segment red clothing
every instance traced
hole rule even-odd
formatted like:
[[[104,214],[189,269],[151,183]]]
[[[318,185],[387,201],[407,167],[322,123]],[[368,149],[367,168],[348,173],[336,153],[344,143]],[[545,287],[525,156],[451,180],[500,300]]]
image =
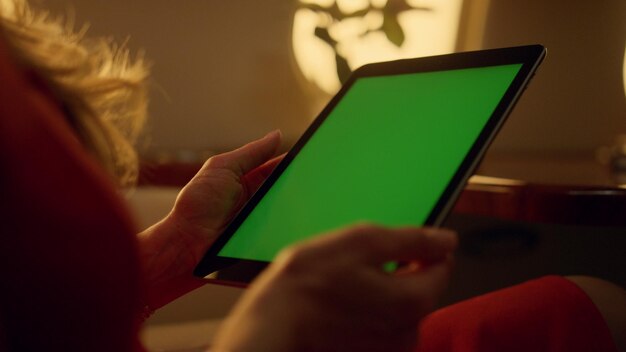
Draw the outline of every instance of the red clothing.
[[[0,292],[0,351],[112,351],[121,352],[141,349],[137,341],[141,285],[133,223],[124,204],[107,178],[85,152],[67,124],[60,108],[43,87],[27,78],[10,59],[5,44],[0,36],[0,210],[0,274],[2,285]],[[420,351],[616,351],[604,322],[591,302],[579,289],[561,278],[547,278],[474,299],[436,312],[425,319],[421,327]]]
[[[618,352],[605,322],[596,307],[585,293],[571,281],[557,276],[549,276],[481,296],[438,310],[424,319],[420,328],[420,338],[418,351],[455,352],[525,352],[534,351],[555,352],[559,351],[576,352]]]
[[[67,124],[60,108],[44,89],[21,73],[10,59],[0,28],[0,226],[0,351],[130,351],[137,343],[140,283],[133,224],[123,202],[117,195],[112,184],[85,152]]]

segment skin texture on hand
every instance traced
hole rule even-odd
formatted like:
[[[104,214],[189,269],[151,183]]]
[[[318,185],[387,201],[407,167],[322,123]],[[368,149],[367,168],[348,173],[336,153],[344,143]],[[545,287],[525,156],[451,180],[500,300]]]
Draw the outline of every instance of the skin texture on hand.
[[[190,291],[202,285],[203,281],[194,277],[191,272],[209,246],[222,231],[231,219],[271,172],[281,158],[274,158],[281,142],[281,135],[279,131],[275,131],[236,150],[210,158],[196,175],[179,193],[172,211],[162,220],[138,235],[140,255],[144,272],[146,291],[146,303],[151,309],[156,309]]]
[[[442,230],[409,228],[390,229],[369,225],[362,225],[315,238],[285,250],[253,284],[225,324],[214,347],[215,351],[260,351],[407,350],[415,346],[418,321],[429,311],[446,284],[451,261],[451,252],[457,244],[455,234]],[[271,159],[280,145],[280,133],[272,133],[237,150],[210,158],[198,173],[179,194],[172,212],[161,221],[138,235],[146,283],[146,304],[155,309],[202,285],[203,281],[192,276],[192,270],[206,250],[239,209],[265,179],[281,158]],[[383,269],[384,264],[392,261],[411,263],[392,274]]]
[[[284,250],[264,273],[253,283],[224,324],[213,347],[215,351],[406,351],[413,349],[417,341],[417,327],[421,319],[432,309],[437,298],[446,286],[451,265],[451,254],[457,244],[456,235],[448,230],[411,228],[388,229],[370,225],[361,225],[317,238]],[[389,261],[411,263],[395,273],[387,273],[382,267]]]

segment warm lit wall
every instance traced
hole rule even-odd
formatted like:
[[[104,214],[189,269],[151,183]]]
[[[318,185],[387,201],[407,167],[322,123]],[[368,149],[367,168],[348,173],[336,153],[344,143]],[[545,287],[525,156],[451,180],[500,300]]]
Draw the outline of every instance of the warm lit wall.
[[[92,24],[90,33],[112,35],[119,40],[130,36],[130,47],[143,48],[154,63],[154,83],[151,106],[152,119],[149,128],[151,138],[149,147],[150,151],[203,150],[225,150],[261,136],[276,128],[281,128],[289,140],[295,139],[308,124],[320,106],[313,106],[305,96],[306,85],[299,81],[290,50],[292,17],[295,10],[295,1],[256,1],[140,0],[136,1],[118,0],[97,1],[93,0],[48,0],[45,4],[63,10],[68,2],[74,7],[80,22],[87,20]]]
[[[612,143],[616,135],[626,133],[626,102],[623,79],[624,51],[626,39],[626,1],[622,0],[526,0],[522,1],[504,0],[491,0],[487,20],[483,42],[484,47],[509,46],[536,42],[544,44],[548,49],[547,58],[493,146],[492,151],[592,152],[599,146]]]
[[[80,21],[87,19],[92,22],[92,33],[111,34],[120,40],[131,35],[131,46],[145,48],[148,57],[154,61],[154,87],[153,91],[150,152],[186,150],[222,150],[231,148],[276,128],[281,128],[291,143],[320,108],[320,97],[307,96],[313,91],[296,71],[290,48],[292,18],[296,1],[274,1],[125,0],[49,0],[45,2],[58,9],[72,2]],[[622,0],[583,1],[579,0],[491,0],[485,27],[484,48],[541,42],[549,48],[548,58],[492,148],[495,152],[522,151],[561,151],[592,152],[597,146],[610,143],[617,133],[626,133],[626,107],[622,77],[626,23],[626,2]],[[479,3],[487,0],[465,0]]]

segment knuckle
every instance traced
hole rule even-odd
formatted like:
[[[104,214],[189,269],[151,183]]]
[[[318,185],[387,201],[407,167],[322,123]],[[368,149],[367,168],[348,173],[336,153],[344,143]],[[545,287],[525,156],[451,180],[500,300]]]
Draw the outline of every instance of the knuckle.
[[[206,186],[213,188],[212,191],[219,191],[219,188],[224,186],[223,182],[239,182],[240,178],[236,173],[229,169],[218,165],[214,163],[210,165],[210,160],[205,163],[205,166],[196,174],[195,178],[206,181]],[[222,192],[218,192],[214,194],[218,194]]]
[[[377,240],[380,234],[383,230],[383,228],[379,226],[375,225],[362,223],[363,224],[358,224],[344,231],[342,235],[347,239],[357,241],[363,243],[370,243]]]
[[[211,156],[210,158],[206,160],[203,166],[203,168],[216,168],[222,167],[225,163],[225,157],[222,153],[217,155]]]

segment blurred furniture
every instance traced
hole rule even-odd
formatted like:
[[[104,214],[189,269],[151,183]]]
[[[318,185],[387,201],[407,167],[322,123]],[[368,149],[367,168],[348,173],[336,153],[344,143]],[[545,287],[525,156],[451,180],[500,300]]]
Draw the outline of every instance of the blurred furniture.
[[[479,175],[471,178],[444,226],[458,230],[462,244],[456,255],[456,264],[448,291],[439,304],[444,306],[461,300],[547,274],[573,275],[582,274],[603,278],[626,286],[625,260],[626,236],[626,186],[622,186],[609,167],[598,163],[593,156],[566,155],[548,156],[518,155],[488,155],[478,171]],[[209,344],[216,327],[242,293],[241,289],[212,285],[208,285],[159,310],[148,323],[143,339],[147,347],[164,350],[199,351]],[[157,221],[154,208],[163,215],[169,211],[177,192],[201,167],[201,163],[170,162],[143,162],[139,186],[134,193],[133,208],[140,211],[151,209],[144,217],[144,226]]]
[[[539,156],[538,155],[489,155],[478,171],[479,175],[473,176],[459,198],[452,213],[491,217],[514,221],[537,222],[558,224],[612,226],[626,226],[626,184],[621,185],[608,167],[600,164],[592,156],[568,155]],[[168,162],[144,162],[141,168],[140,185],[182,187],[202,166],[198,163]]]
[[[619,183],[620,175],[613,173],[609,167],[598,162],[594,156],[570,154],[544,155],[489,155],[479,169],[479,174],[488,176],[473,176],[457,203],[454,212],[464,214],[484,216],[516,221],[570,225],[609,226],[626,226],[626,186]]]

